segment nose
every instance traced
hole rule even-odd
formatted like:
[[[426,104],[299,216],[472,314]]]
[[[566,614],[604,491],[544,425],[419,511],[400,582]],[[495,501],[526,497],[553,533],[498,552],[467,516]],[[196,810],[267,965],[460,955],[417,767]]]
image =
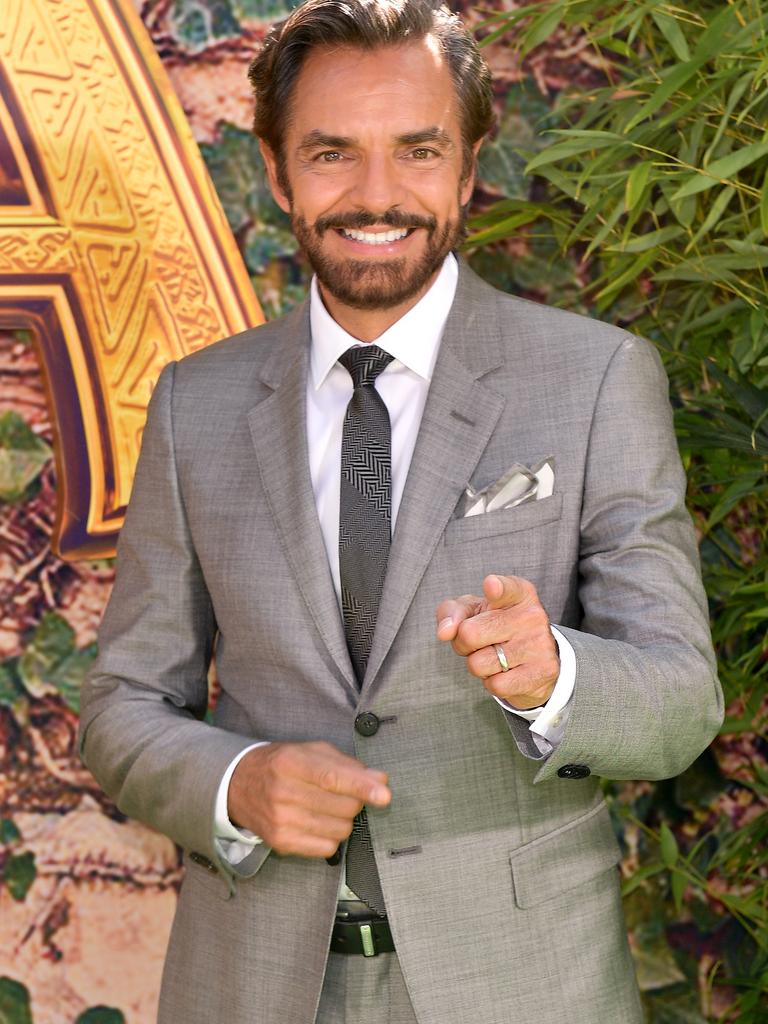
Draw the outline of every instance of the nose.
[[[350,200],[358,207],[374,213],[382,213],[403,203],[404,191],[395,159],[388,155],[380,155],[369,155],[360,165],[349,195]]]

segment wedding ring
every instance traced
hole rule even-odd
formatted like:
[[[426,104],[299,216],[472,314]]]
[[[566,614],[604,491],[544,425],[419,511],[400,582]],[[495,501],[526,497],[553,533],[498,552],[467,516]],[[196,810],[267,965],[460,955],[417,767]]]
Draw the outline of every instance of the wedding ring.
[[[502,672],[507,672],[509,669],[509,665],[505,654],[501,644],[493,644]]]

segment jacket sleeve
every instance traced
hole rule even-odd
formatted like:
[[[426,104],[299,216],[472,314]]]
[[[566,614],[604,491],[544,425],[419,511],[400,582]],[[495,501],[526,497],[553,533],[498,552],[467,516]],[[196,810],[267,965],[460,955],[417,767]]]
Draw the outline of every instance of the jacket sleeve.
[[[81,699],[80,750],[85,764],[122,812],[159,830],[181,845],[221,865],[214,843],[214,806],[219,783],[233,757],[255,740],[204,723],[207,704],[207,677],[216,630],[212,605],[191,539],[176,475],[172,415],[172,397],[175,363],[164,368],[151,399],[129,507],[118,544],[116,583],[99,630],[99,656],[84,685]]]
[[[694,528],[684,503],[686,482],[676,443],[665,373],[655,348],[641,339],[627,335],[614,353],[599,389],[589,439],[580,526],[579,595],[581,618],[578,629],[556,624],[572,645],[576,659],[576,679],[563,741],[546,761],[532,745],[525,726],[506,716],[520,751],[529,758],[543,760],[534,782],[551,779],[564,764],[586,765],[592,773],[615,779],[656,779],[674,776],[688,767],[716,735],[723,718],[723,697],[717,677]]]

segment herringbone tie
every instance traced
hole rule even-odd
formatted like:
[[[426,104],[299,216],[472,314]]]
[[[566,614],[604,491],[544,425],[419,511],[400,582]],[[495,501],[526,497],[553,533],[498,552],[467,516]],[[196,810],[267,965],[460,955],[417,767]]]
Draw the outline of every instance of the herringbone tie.
[[[352,376],[354,390],[345,415],[342,438],[339,537],[339,554],[342,607],[347,642],[359,685],[363,680],[372,642],[391,541],[391,430],[387,407],[374,387],[375,379],[394,358],[373,344],[347,350],[339,360]],[[357,817],[348,843],[346,868],[348,886],[377,913],[383,914],[385,909],[370,839],[366,813],[364,809]]]

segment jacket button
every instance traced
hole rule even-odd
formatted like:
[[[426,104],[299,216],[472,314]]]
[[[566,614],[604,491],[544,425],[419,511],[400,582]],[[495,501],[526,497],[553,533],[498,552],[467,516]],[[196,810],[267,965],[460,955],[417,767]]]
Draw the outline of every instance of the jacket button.
[[[374,735],[378,730],[380,722],[378,717],[373,712],[364,712],[356,716],[354,725],[355,729],[360,735],[368,737]]]
[[[588,766],[581,764],[567,764],[558,769],[557,774],[560,778],[573,779],[581,779],[589,776],[591,772]]]

